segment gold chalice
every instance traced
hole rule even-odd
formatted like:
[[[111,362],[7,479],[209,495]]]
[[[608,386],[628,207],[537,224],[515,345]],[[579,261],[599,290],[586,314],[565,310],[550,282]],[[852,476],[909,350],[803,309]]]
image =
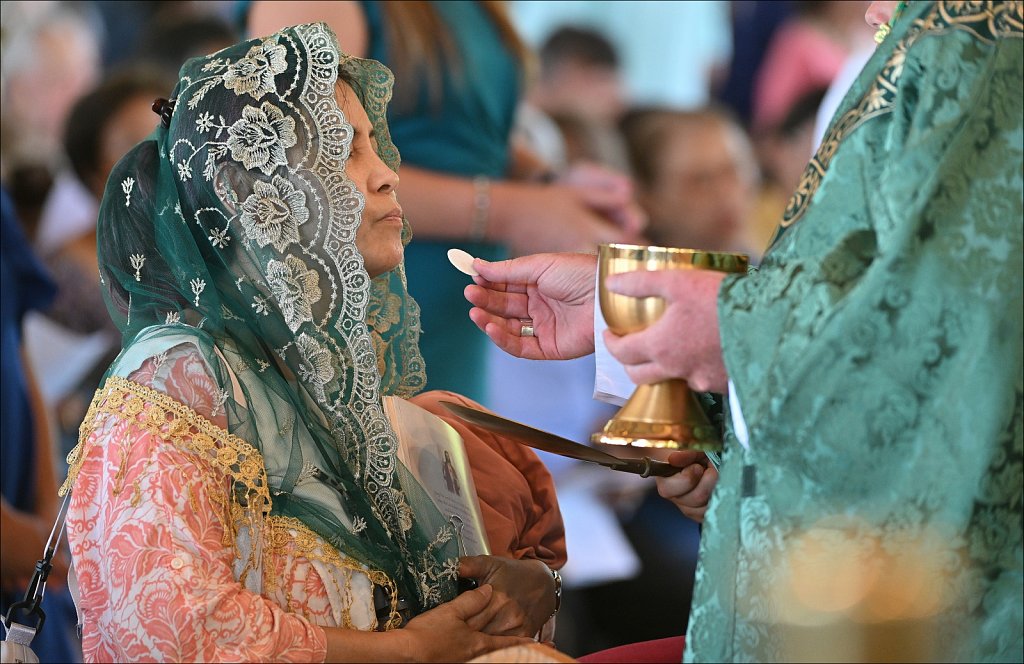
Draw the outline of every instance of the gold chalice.
[[[626,403],[601,431],[591,435],[591,442],[612,445],[714,451],[722,449],[722,442],[685,381],[680,378],[653,384],[639,385]],[[604,286],[608,275],[636,271],[652,271],[676,269],[701,269],[728,272],[746,272],[749,257],[740,254],[665,247],[616,244],[604,244],[599,247],[599,296],[601,311],[609,327],[615,334],[622,335],[642,330],[656,322],[666,308],[664,299],[657,297],[638,298],[611,293]]]

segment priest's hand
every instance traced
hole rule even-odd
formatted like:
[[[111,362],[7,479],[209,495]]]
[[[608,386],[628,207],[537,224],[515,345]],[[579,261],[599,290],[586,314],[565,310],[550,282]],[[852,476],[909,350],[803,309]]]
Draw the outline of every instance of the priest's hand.
[[[499,347],[514,356],[532,359],[571,359],[594,352],[593,326],[596,256],[588,254],[537,254],[495,263],[475,258],[473,265],[480,275],[474,278],[475,284],[466,287],[465,296],[474,306],[470,311],[471,320]]]
[[[460,576],[477,579],[481,584],[489,584],[495,589],[491,603],[499,606],[492,619],[480,630],[488,634],[516,636],[535,636],[554,611],[556,602],[553,578],[545,562],[534,559],[516,559],[493,556],[474,556],[460,558]]]
[[[654,324],[643,330],[620,337],[609,331],[605,332],[604,340],[610,353],[623,364],[628,375],[636,384],[653,383],[675,378],[685,379],[693,390],[724,393],[727,389],[728,379],[722,356],[717,313],[717,295],[719,287],[726,274],[708,270],[666,270],[662,271],[641,271],[607,276],[606,286],[613,292],[636,297],[658,296],[666,300],[665,312]]]
[[[679,473],[668,477],[657,477],[656,481],[659,494],[677,506],[684,515],[698,523],[702,523],[712,491],[717,483],[719,475],[714,466],[709,463],[706,455],[702,452],[694,450],[677,450],[668,455],[667,462],[682,469]]]

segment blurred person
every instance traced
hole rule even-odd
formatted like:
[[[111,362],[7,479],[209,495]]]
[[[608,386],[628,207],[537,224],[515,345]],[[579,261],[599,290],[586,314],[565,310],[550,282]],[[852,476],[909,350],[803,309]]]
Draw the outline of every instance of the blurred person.
[[[755,262],[761,248],[752,246],[748,228],[759,178],[751,145],[743,129],[722,110],[711,108],[691,111],[671,111],[660,109],[635,109],[621,123],[628,147],[638,200],[648,219],[647,235],[654,245],[752,254]]]
[[[666,312],[652,327],[619,337],[607,332],[600,338],[636,384],[683,377],[694,389],[728,395],[730,425],[719,476],[695,453],[670,456],[685,472],[657,481],[665,496],[704,523],[697,583],[686,640],[686,661],[787,661],[804,644],[826,657],[834,643],[820,643],[823,633],[882,637],[861,642],[868,652],[891,655],[884,643],[933,659],[960,661],[1020,661],[1024,656],[1024,550],[1021,473],[1024,456],[1022,219],[1024,215],[1024,3],[873,2],[866,15],[882,42],[844,99],[821,145],[807,166],[760,267],[743,276],[692,269],[615,274],[605,282],[610,291],[633,297],[665,297]],[[473,262],[480,275],[466,291],[474,321],[497,345],[522,358],[559,359],[594,351],[594,258],[577,254],[529,256],[501,263]],[[893,584],[884,559],[901,555],[909,585]],[[807,640],[790,641],[799,626]],[[888,641],[875,627],[901,637]]]
[[[555,30],[544,42],[539,51],[540,73],[536,82],[529,88],[528,99],[544,111],[552,115],[565,115],[606,124],[615,123],[625,109],[625,92],[617,53],[610,41],[597,31],[567,26]]]
[[[766,247],[774,233],[779,219],[784,212],[791,195],[801,180],[808,160],[817,149],[816,122],[821,104],[828,88],[814,88],[797,99],[778,124],[760,133],[758,145],[758,160],[762,165],[765,176],[761,183],[751,230],[756,246]]]
[[[732,50],[726,72],[713,91],[713,98],[735,113],[742,126],[747,129],[751,126],[754,85],[759,68],[774,34],[794,13],[794,0],[748,0],[743,2],[729,2]]]
[[[71,107],[78,98],[95,84],[101,73],[99,54],[99,35],[87,12],[89,6],[64,3],[45,5],[38,11],[26,9],[17,15],[22,5],[35,3],[5,2],[4,39],[2,64],[3,96],[1,133],[2,157],[0,164],[3,180],[11,186],[9,193],[16,207],[20,221],[25,225],[32,241],[43,210],[43,206],[58,173],[64,165],[61,143],[62,130]]]
[[[466,319],[462,276],[448,268],[446,250],[456,245],[475,255],[493,258],[545,249],[594,250],[599,242],[637,238],[643,221],[632,203],[630,183],[619,175],[592,169],[551,183],[551,168],[532,154],[511,144],[514,114],[522,92],[526,50],[498,2],[376,2],[296,3],[257,1],[249,6],[248,34],[266,34],[297,20],[324,21],[333,26],[342,45],[352,54],[376,59],[395,70],[397,84],[389,118],[393,138],[403,155],[402,198],[415,224],[415,236],[406,254],[411,292],[423,309],[422,351],[427,365],[428,387],[449,389],[486,403],[486,343]]]
[[[138,660],[452,661],[530,640],[558,609],[557,567],[565,561],[561,523],[550,480],[530,450],[492,437],[464,437],[493,555],[459,557],[460,538],[447,504],[437,506],[398,456],[397,425],[386,415],[385,398],[406,399],[429,410],[452,393],[416,394],[425,383],[418,347],[418,308],[408,295],[402,261],[410,230],[396,196],[398,156],[384,116],[393,78],[380,63],[345,56],[325,23],[299,25],[186,63],[171,98],[159,100],[160,126],[117,163],[105,189],[98,228],[100,267],[109,312],[124,334],[124,349],[107,373],[84,424],[64,490],[72,490],[67,529],[81,594],[84,650],[89,661]],[[456,596],[458,575],[477,579],[481,587]]]
[[[103,373],[120,348],[120,333],[106,312],[100,281],[95,226],[95,215],[110,173],[117,161],[155,128],[157,122],[151,107],[155,98],[167,95],[174,84],[158,70],[151,67],[134,67],[113,73],[77,101],[70,113],[64,132],[64,150],[77,179],[92,197],[88,203],[77,209],[55,207],[50,218],[56,225],[80,216],[91,215],[92,223],[81,228],[69,227],[60,232],[63,242],[43,255],[43,260],[58,287],[54,301],[44,312],[47,318],[72,334],[83,336],[105,333],[109,352],[96,358],[94,366],[79,370],[84,376],[54,403],[62,448],[65,454],[73,447],[83,417]],[[43,233],[52,238],[57,231],[44,224]],[[61,372],[70,370],[68,366],[60,365]]]
[[[527,140],[527,146],[545,159],[553,168],[565,170],[570,166],[585,162],[600,164],[622,173],[628,173],[629,166],[624,145],[616,124],[625,106],[625,92],[615,47],[600,32],[571,27],[557,29],[540,48],[540,73],[528,88],[526,99],[522,102],[516,118],[516,137]]]
[[[185,61],[191,58],[211,53],[234,44],[238,38],[231,24],[224,18],[214,13],[174,13],[162,12],[154,16],[145,27],[141,36],[133,59],[159,67],[165,75],[173,78]]]
[[[538,47],[560,27],[571,26],[600,33],[612,43],[620,57],[622,77],[629,105],[648,105],[684,109],[705,106],[709,101],[713,81],[724,72],[732,48],[729,24],[729,2],[665,2],[649,0],[586,2],[550,2],[546,0],[514,0],[508,4],[510,16],[529,44]]]
[[[806,0],[795,3],[796,15],[782,25],[774,35],[757,72],[754,90],[752,127],[755,134],[778,126],[796,101],[813,89],[826,88],[839,72],[850,54],[871,45],[871,35],[863,29],[863,14],[869,4],[865,1],[834,2],[818,0]]]
[[[543,159],[556,172],[564,172],[570,165],[585,161],[602,164],[626,173],[628,166],[623,145],[614,125],[625,104],[624,91],[619,70],[619,59],[613,45],[597,31],[568,27],[557,29],[541,46],[539,53],[539,74],[531,82],[516,114],[514,138]]]
[[[22,322],[27,313],[45,308],[54,295],[55,286],[31,250],[6,191],[0,188],[0,285],[3,291],[0,308],[0,342],[2,398],[2,432],[0,436],[0,612],[5,618],[12,603],[22,600],[37,561],[43,557],[47,540],[57,514],[54,454],[48,413],[24,353]],[[65,583],[67,564],[62,547],[57,553],[41,608],[46,614],[47,634],[32,645],[41,662],[81,662],[81,653],[75,637],[76,614]],[[34,626],[35,620],[18,613],[11,618]]]

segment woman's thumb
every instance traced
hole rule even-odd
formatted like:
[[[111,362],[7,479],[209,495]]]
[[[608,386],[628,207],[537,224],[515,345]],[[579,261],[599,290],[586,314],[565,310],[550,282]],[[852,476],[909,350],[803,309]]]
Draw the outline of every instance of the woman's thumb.
[[[471,591],[464,592],[449,603],[454,610],[459,619],[466,620],[479,613],[486,608],[493,594],[493,590],[492,586],[488,584]]]

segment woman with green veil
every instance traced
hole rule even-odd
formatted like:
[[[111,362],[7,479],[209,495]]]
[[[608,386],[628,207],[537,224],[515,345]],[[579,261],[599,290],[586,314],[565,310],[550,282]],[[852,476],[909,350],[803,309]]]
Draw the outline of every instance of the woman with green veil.
[[[548,621],[557,603],[557,578],[547,566],[565,562],[556,505],[539,505],[529,522],[504,515],[525,534],[491,548],[507,557],[459,558],[459,535],[396,455],[398,440],[381,402],[385,396],[411,397],[425,384],[425,369],[417,347],[419,310],[407,293],[401,257],[411,234],[396,197],[398,157],[383,117],[393,81],[386,67],[341,55],[333,33],[323,23],[298,26],[185,63],[171,100],[155,104],[162,124],[117,164],[107,185],[98,225],[100,270],[109,309],[126,342],[95,396],[70,461],[68,531],[80,592],[86,660],[294,660],[298,661],[459,660],[524,641]],[[456,596],[459,573],[483,580],[483,586]]]

